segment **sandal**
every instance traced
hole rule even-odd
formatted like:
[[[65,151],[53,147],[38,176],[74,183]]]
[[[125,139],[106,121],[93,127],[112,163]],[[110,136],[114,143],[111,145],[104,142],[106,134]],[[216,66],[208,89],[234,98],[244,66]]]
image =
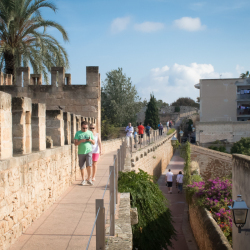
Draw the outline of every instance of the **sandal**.
[[[95,181],[95,178],[92,178],[92,181]]]

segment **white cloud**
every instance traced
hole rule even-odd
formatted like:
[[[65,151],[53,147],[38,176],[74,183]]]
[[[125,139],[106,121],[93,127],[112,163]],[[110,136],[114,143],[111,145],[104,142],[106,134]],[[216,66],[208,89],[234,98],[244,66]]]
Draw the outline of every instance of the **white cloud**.
[[[112,21],[111,26],[111,32],[114,33],[118,33],[125,30],[128,26],[131,20],[131,18],[129,17],[125,17],[121,18],[117,18]]]
[[[149,75],[144,78],[136,85],[140,96],[144,99],[144,98],[149,99],[150,93],[154,92],[154,94],[157,99],[161,99],[168,103],[172,103],[180,97],[189,97],[195,100],[199,95],[199,91],[193,86],[198,83],[199,83],[199,79],[209,79],[220,78],[220,73],[214,72],[214,67],[210,64],[201,64],[193,63],[187,66],[175,63],[172,67],[164,66],[160,68],[155,68],[150,71]],[[223,78],[232,78],[233,74],[226,72],[221,74]]]
[[[148,33],[153,32],[160,30],[162,30],[164,28],[164,24],[159,22],[144,22],[140,24],[135,24],[134,27],[135,30]]]
[[[206,27],[206,26],[201,24],[200,18],[183,17],[179,19],[178,19],[173,22],[174,26],[175,27],[179,29],[180,29],[193,32],[194,31],[204,30]]]
[[[243,66],[237,65],[236,66],[236,70],[239,75],[240,75],[240,74],[245,72],[245,68]]]

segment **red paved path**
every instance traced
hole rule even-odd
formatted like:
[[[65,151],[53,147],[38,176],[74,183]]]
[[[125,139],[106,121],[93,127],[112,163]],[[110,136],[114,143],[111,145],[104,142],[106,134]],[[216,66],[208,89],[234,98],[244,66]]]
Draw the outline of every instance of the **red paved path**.
[[[176,182],[176,175],[180,172],[178,171],[183,171],[184,165],[184,159],[179,156],[179,152],[177,151],[172,158],[169,164],[164,172],[158,181],[159,186],[163,193],[170,203],[170,209],[173,217],[175,230],[177,231],[177,240],[172,242],[174,247],[171,249],[178,250],[198,250],[189,225],[187,215],[187,206],[185,202],[185,194],[178,194],[178,190],[175,186]],[[168,190],[165,181],[165,176],[169,168],[171,169],[175,176],[174,177],[173,187],[172,189],[173,193],[168,195]]]

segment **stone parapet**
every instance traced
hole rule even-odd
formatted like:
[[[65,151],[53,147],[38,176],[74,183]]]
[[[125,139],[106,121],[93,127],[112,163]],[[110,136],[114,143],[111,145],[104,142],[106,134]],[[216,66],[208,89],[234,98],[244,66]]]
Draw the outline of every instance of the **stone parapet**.
[[[13,153],[12,136],[12,112],[11,99],[11,95],[7,94],[3,92],[0,92],[0,160],[5,159],[12,157]]]
[[[205,209],[194,205],[190,205],[189,208],[189,214],[190,224],[197,244],[199,248],[199,249],[206,250],[232,250],[232,249],[227,239],[216,222],[213,218],[210,212]],[[237,249],[239,248],[234,248]]]
[[[106,154],[108,153],[116,150],[119,149],[122,143],[122,139],[125,139],[123,138],[118,138],[116,139],[109,140],[105,141],[102,141],[102,154]]]

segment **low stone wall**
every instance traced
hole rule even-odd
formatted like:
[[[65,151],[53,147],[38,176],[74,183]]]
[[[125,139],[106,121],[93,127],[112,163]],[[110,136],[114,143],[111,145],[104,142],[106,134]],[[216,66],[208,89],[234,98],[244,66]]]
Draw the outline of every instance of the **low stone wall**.
[[[141,169],[151,175],[155,175],[158,179],[162,173],[165,169],[166,167],[169,163],[173,155],[173,148],[171,144],[171,138],[177,133],[175,132],[170,135],[165,137],[165,136],[160,140],[157,141],[142,149],[137,151],[137,152],[132,154],[131,163],[131,170],[135,170],[137,172]]]
[[[230,154],[224,153],[198,146],[192,145],[191,146],[191,169],[193,170],[198,169],[198,170],[200,174],[204,179],[208,179],[212,177],[217,177],[221,178],[231,174],[232,172],[232,168],[233,164],[232,159],[232,155]]]
[[[206,209],[198,207],[199,206],[190,205],[189,208],[189,214],[190,224],[199,249],[204,250],[232,250],[232,249],[228,241],[212,216]],[[234,248],[237,249],[239,248]]]
[[[119,212],[118,217],[115,221],[115,236],[106,236],[106,250],[115,250],[128,249],[128,250],[133,248],[132,237],[131,217],[130,212],[131,211],[130,204],[130,193],[121,193],[120,196]],[[106,233],[109,234],[109,227]]]
[[[57,200],[62,193],[70,186],[75,177],[77,170],[75,161],[76,159],[76,152],[75,147],[73,144],[46,150],[0,161],[0,249],[8,249],[21,234],[27,229],[29,225]]]
[[[122,143],[122,138],[116,138],[118,139],[113,139],[105,141],[102,141],[102,154],[106,154],[108,153],[116,150],[119,149]]]

